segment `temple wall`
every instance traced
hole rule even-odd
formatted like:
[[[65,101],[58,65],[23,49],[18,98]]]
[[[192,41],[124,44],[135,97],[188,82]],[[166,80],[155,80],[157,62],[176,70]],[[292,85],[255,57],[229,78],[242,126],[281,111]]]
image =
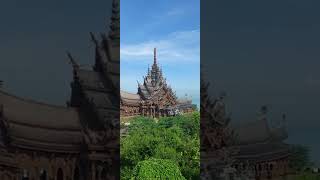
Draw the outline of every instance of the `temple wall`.
[[[137,116],[157,117],[160,117],[167,116],[167,113],[162,110],[158,110],[155,106],[148,106],[144,107],[138,106],[121,106],[121,109],[120,116],[124,117]]]
[[[288,159],[284,158],[286,159],[279,159],[267,161],[262,162],[258,163],[242,162],[235,164],[235,168],[236,168],[238,172],[243,172],[251,174],[255,179],[263,180],[278,179],[282,179],[286,177],[289,173],[289,170]]]
[[[157,105],[135,105],[137,106],[131,105],[121,105],[120,110],[120,116],[123,117],[139,116],[143,116],[157,118],[162,117],[169,116],[169,113],[164,109],[159,109]],[[190,113],[194,111],[194,109],[192,108],[186,108],[179,111],[184,114],[185,113]]]
[[[39,179],[56,180],[63,178],[65,180],[69,180],[73,179],[74,171],[76,164],[77,157],[73,155],[55,156],[55,154],[47,154],[43,155],[39,154],[35,151],[31,153],[29,152],[15,152],[12,161],[16,163],[13,167],[7,164],[2,164],[2,168],[0,170],[0,175],[1,179],[5,179],[12,180],[17,179],[21,180],[22,178],[33,180]],[[58,171],[62,172],[59,175]]]
[[[140,106],[124,105],[125,106],[121,106],[120,116],[124,116],[122,117],[129,116],[136,116],[141,115],[141,113]]]
[[[62,154],[54,153],[39,153],[36,151],[30,151],[26,152],[20,151],[18,152],[14,152],[10,163],[4,163],[1,159],[2,158],[0,155],[0,179],[3,180],[79,180],[86,176],[85,180],[111,180],[115,178],[111,176],[113,173],[109,165],[104,162],[103,163],[103,159],[99,160],[88,160],[86,165],[87,169],[85,170],[81,168],[79,161],[79,154],[70,154],[66,153]],[[84,176],[83,172],[87,172]]]

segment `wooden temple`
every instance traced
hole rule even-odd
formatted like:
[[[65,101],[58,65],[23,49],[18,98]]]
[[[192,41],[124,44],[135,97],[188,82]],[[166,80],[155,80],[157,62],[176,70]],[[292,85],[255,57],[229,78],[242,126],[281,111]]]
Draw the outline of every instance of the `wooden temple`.
[[[284,123],[277,127],[272,127],[267,119],[265,111],[263,107],[259,119],[248,123],[244,123],[240,126],[232,129],[229,125],[230,119],[226,114],[226,109],[223,100],[223,96],[217,98],[211,99],[208,93],[208,85],[201,83],[201,129],[200,133],[201,145],[201,172],[202,178],[213,179],[223,179],[227,180],[236,179],[261,180],[276,179],[286,178],[290,172],[289,165],[289,155],[290,157],[289,145],[284,142],[288,136]],[[285,115],[283,121],[285,121]]]
[[[119,115],[120,89],[119,79],[120,41],[120,24],[119,1],[114,0],[112,6],[112,13],[110,29],[109,33],[102,33],[98,41],[91,33],[95,46],[95,63],[93,69],[84,69],[69,55],[71,63],[73,67],[73,82],[71,83],[72,91],[70,100],[67,106],[57,106],[26,99],[15,96],[0,89],[0,180],[7,180],[100,180],[119,179],[120,170],[119,157],[119,133],[120,129],[119,124],[120,113]]]
[[[156,48],[154,48],[154,55],[152,68],[148,68],[147,75],[143,79],[143,83],[138,82],[138,88],[137,93],[130,93],[125,91],[121,91],[120,112],[121,116],[124,117],[141,115],[142,116],[157,117],[175,115],[177,112],[182,113],[192,112],[195,108],[191,100],[183,99],[178,99],[172,89],[167,83],[165,77],[164,79],[162,70],[159,66],[157,61]]]

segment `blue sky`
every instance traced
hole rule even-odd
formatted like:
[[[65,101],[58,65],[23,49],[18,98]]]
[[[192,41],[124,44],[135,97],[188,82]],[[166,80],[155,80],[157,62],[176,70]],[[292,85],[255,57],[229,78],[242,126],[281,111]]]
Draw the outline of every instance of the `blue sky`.
[[[159,1],[153,1],[137,0],[133,1],[127,0],[121,0],[121,89],[135,93],[137,90],[137,80],[142,82],[142,76],[146,75],[148,66],[152,64],[153,60],[153,48],[157,47],[157,53],[158,61],[168,82],[176,92],[179,97],[184,97],[186,93],[195,103],[199,104],[200,85],[200,0],[194,0],[185,1],[179,0],[171,1],[167,0]]]

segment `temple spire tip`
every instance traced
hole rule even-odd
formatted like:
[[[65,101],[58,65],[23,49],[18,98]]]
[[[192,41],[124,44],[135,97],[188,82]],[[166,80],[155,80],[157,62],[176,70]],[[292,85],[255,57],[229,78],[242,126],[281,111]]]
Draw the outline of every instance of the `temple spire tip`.
[[[156,52],[156,48],[154,48],[154,64],[157,64],[157,59]]]

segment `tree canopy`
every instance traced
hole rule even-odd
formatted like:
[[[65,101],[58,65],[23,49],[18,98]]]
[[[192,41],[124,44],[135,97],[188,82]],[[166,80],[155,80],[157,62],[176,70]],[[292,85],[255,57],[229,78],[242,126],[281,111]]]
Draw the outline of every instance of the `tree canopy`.
[[[310,160],[309,153],[310,149],[309,151],[308,147],[301,145],[291,145],[290,149],[290,153],[289,164],[290,168],[291,168],[296,171],[300,171],[307,167],[312,165],[312,164]]]
[[[195,112],[195,113],[172,117],[166,117],[160,118],[157,122],[152,119],[144,117],[137,117],[131,120],[128,128],[129,130],[127,136],[121,138],[121,179],[130,179],[139,172],[147,167],[152,168],[164,163],[174,162],[184,178],[189,179],[200,179],[200,142],[199,138],[200,120],[200,116],[199,112]]]

